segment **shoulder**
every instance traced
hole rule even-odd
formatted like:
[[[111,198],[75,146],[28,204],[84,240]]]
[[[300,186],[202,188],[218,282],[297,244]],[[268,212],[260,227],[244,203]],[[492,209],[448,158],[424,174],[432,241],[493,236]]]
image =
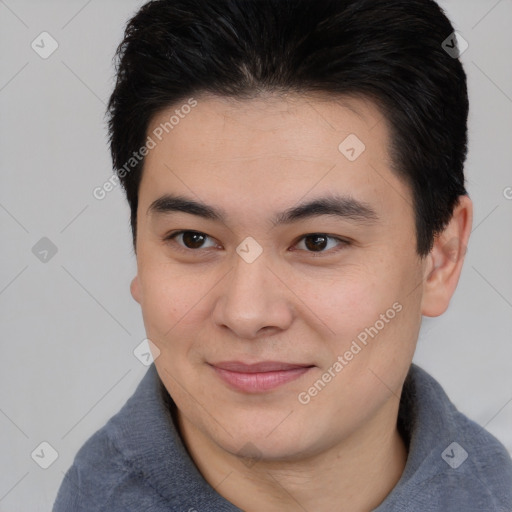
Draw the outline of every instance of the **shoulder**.
[[[401,414],[410,438],[409,454],[405,470],[398,484],[378,511],[397,510],[409,511],[415,510],[430,511],[462,509],[466,512],[512,512],[512,460],[507,450],[492,434],[460,412],[449,399],[439,383],[425,371],[414,365],[405,383],[401,406]]]
[[[117,485],[130,478],[129,468],[124,465],[122,456],[109,438],[107,429],[103,427],[90,437],[80,449],[76,455],[72,465],[68,470],[62,482],[53,508],[53,512],[76,511],[86,511],[97,512],[105,510],[104,506],[114,492]]]
[[[155,389],[156,380],[154,371],[150,371],[145,376],[134,393],[127,401],[123,408],[89,438],[78,451],[60,486],[52,512],[124,512],[133,508],[142,509],[162,503],[162,507],[151,510],[165,510],[164,505],[165,501],[152,485],[151,476],[138,462],[143,455],[144,445],[152,437],[151,420],[157,417],[158,412],[155,406],[159,401]]]
[[[454,482],[465,483],[468,488],[466,494],[491,506],[487,509],[499,512],[512,511],[512,458],[502,443],[483,427],[467,417],[453,407],[454,441],[444,449],[441,455],[443,460],[446,464],[446,471]],[[483,507],[479,510],[488,510]]]

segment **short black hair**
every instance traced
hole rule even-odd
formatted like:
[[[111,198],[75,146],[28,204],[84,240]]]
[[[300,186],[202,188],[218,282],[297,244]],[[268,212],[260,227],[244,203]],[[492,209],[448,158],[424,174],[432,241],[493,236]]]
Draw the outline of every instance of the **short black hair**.
[[[372,100],[384,115],[390,128],[393,169],[411,188],[414,205],[418,255],[425,256],[431,251],[435,237],[447,226],[461,195],[465,195],[464,167],[467,151],[467,120],[469,107],[465,72],[457,55],[448,55],[442,44],[455,30],[438,4],[432,0],[154,0],[144,5],[128,23],[123,39],[116,52],[117,81],[108,105],[110,147],[114,168],[126,193],[131,210],[131,223],[134,247],[136,243],[138,193],[144,162],[143,157],[131,158],[146,143],[148,127],[155,115],[202,92],[237,99],[250,99],[269,92],[324,93],[338,97],[355,95]]]

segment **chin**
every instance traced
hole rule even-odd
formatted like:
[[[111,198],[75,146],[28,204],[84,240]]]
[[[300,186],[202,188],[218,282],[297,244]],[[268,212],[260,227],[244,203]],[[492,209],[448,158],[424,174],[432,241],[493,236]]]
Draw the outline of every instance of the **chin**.
[[[232,422],[229,432],[232,436],[223,431],[222,437],[215,440],[225,451],[242,458],[259,459],[269,461],[279,461],[299,459],[312,454],[319,448],[319,443],[312,435],[311,428],[303,421],[295,425],[285,424],[288,420],[283,421],[283,416],[276,421],[270,421],[262,423],[240,424],[236,425]],[[318,434],[319,440],[323,437]]]

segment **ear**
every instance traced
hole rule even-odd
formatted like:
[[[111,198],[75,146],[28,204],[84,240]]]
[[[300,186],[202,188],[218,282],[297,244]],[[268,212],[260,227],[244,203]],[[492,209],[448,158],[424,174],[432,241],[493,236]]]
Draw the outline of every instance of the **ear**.
[[[135,276],[131,282],[130,289],[131,294],[134,300],[140,304],[141,302],[141,298],[139,281],[138,276]]]
[[[435,238],[433,247],[427,258],[427,263],[425,267],[423,293],[421,311],[423,315],[431,317],[439,316],[447,310],[449,303],[458,283],[460,276],[473,221],[473,207],[472,202],[468,196],[459,196],[459,202],[455,208],[451,219],[444,231]]]

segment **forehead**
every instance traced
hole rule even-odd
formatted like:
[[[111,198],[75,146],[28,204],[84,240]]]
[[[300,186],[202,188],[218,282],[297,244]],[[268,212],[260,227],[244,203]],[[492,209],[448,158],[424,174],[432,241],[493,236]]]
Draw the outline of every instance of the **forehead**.
[[[272,135],[274,149],[278,141],[287,141],[280,148],[277,156],[319,157],[313,146],[330,146],[337,150],[341,135],[355,134],[368,143],[372,142],[375,150],[380,142],[386,147],[388,142],[388,127],[376,104],[366,98],[345,96],[336,97],[323,94],[300,95],[296,93],[268,94],[249,99],[237,99],[204,94],[196,98],[197,105],[192,109],[188,108],[186,101],[172,106],[154,116],[148,128],[148,134],[160,131],[163,138],[171,139],[183,149],[192,149],[203,154],[210,149],[212,153],[217,153],[215,146],[219,141],[224,141],[223,151],[230,150],[238,155],[255,156],[266,154],[260,145],[268,134]],[[243,138],[251,137],[253,144],[243,143]],[[183,110],[187,114],[181,114],[180,119],[174,114]],[[171,127],[168,122],[173,118]]]
[[[195,96],[195,107],[181,110],[181,104],[176,104],[154,116],[148,130],[148,136],[154,138],[156,145],[146,156],[141,187],[154,200],[159,193],[179,191],[204,197],[206,193],[214,203],[223,204],[228,193],[231,203],[257,201],[291,203],[306,195],[331,191],[352,195],[357,191],[362,201],[407,201],[409,191],[392,170],[392,164],[389,154],[390,137],[387,123],[376,105],[369,100],[355,97],[327,97],[322,95],[270,94],[247,100],[239,100],[209,95]],[[174,123],[168,122],[174,114]]]

